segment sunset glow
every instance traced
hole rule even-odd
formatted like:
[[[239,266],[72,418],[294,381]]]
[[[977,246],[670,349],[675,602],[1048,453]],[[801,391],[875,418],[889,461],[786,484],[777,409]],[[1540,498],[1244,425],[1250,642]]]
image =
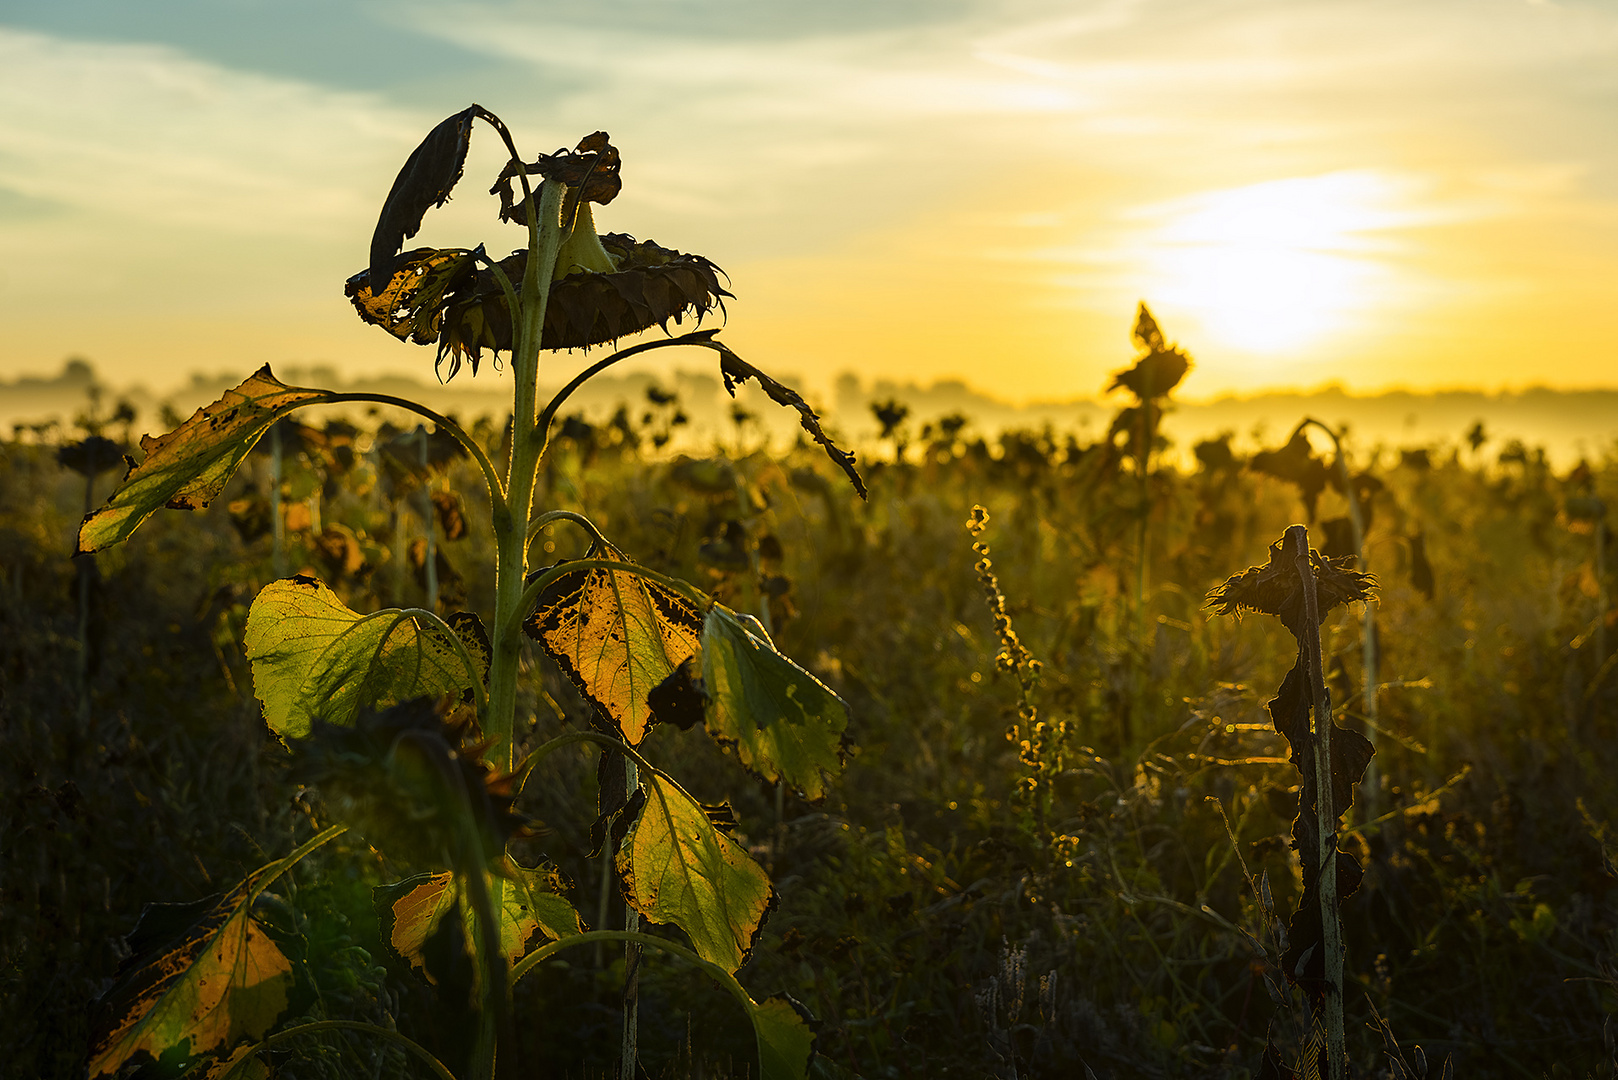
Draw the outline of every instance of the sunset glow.
[[[1618,386],[1618,152],[1613,104],[1589,74],[1618,69],[1618,12],[1601,3],[1434,0],[1356,6],[1252,0],[1216,8],[1183,0],[976,0],[952,5],[829,1],[810,10],[718,0],[616,0],[599,10],[538,0],[484,3],[191,6],[20,3],[0,23],[0,248],[29,255],[0,269],[8,336],[0,351],[0,380],[58,370],[70,354],[158,386],[199,370],[326,362],[357,373],[430,372],[428,359],[354,322],[339,286],[362,263],[379,201],[422,130],[472,100],[493,107],[547,152],[603,127],[623,150],[625,189],[600,222],[713,258],[736,284],[727,334],[779,368],[829,386],[839,369],[896,380],[957,379],[1011,398],[1095,396],[1130,357],[1129,319],[1143,299],[1198,362],[1183,391],[1191,397],[1287,386]],[[428,216],[419,243],[479,237],[495,251],[520,241],[479,191],[502,163],[497,139],[475,136],[466,189]]]
[[[1392,303],[1397,272],[1385,259],[1398,244],[1386,232],[1414,216],[1394,208],[1400,192],[1384,179],[1369,174],[1336,174],[1323,177],[1276,180],[1229,190],[1209,192],[1135,211],[1132,215],[1151,227],[1133,253],[1141,265],[1142,293],[1194,316],[1209,343],[1265,355],[1306,348],[1363,320],[1374,320]]]

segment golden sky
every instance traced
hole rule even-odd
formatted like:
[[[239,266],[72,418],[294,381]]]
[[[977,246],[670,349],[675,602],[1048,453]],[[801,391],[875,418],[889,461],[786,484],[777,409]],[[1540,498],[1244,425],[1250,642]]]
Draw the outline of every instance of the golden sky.
[[[625,189],[597,224],[712,257],[733,279],[726,339],[754,364],[826,387],[840,370],[904,381],[954,378],[1011,400],[1096,396],[1132,355],[1128,332],[1140,299],[1198,363],[1181,392],[1190,398],[1337,382],[1353,390],[1618,386],[1618,14],[1610,0],[816,0],[602,0],[596,3],[364,3],[318,0],[13,0],[0,10],[0,376],[55,373],[69,354],[88,356],[109,381],[163,388],[200,372],[328,363],[347,373],[431,372],[431,351],[399,344],[352,316],[341,283],[364,263],[377,208],[400,164],[433,123],[475,100],[503,115],[529,157],[604,127],[624,153]],[[420,243],[511,249],[523,240],[482,193],[502,162],[494,133],[481,128],[455,201],[429,216]]]

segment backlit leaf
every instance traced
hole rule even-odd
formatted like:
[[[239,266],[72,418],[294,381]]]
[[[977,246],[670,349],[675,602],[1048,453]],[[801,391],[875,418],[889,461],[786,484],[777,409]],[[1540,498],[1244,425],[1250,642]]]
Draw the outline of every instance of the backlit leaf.
[[[524,624],[524,631],[547,651],[585,697],[616,723],[624,738],[632,745],[640,743],[653,719],[647,696],[697,650],[703,629],[700,613],[687,599],[638,574],[593,568],[561,575],[540,594],[534,612]],[[591,557],[628,562],[618,550],[606,546]]]
[[[276,419],[294,409],[331,399],[332,392],[287,386],[277,381],[267,364],[240,385],[226,392],[218,401],[199,410],[179,428],[159,438],[143,437],[140,444],[146,456],[139,465],[132,465],[124,481],[105,506],[86,517],[79,531],[77,553],[96,552],[126,539],[159,508],[194,510],[206,508],[220,493],[254,444]]]
[[[702,642],[702,683],[708,697],[706,720],[709,732],[719,741],[733,746],[744,765],[769,780],[781,780],[813,801],[825,796],[825,778],[843,768],[843,734],[848,724],[848,708],[840,697],[777,650],[757,621],[715,604],[705,618]]]
[[[661,774],[642,769],[641,776],[645,804],[623,838],[615,860],[628,903],[651,921],[676,925],[686,932],[697,954],[733,972],[744,963],[776,897],[766,874],[739,844],[714,827],[703,807],[677,784]]]
[[[293,965],[253,913],[254,900],[296,859],[288,858],[259,869],[228,894],[186,904],[148,904],[127,941],[132,954],[120,971],[115,985],[98,1000],[99,1015],[94,1024],[87,1077],[114,1076],[129,1065],[151,1060],[164,1073],[175,1074],[207,1060],[228,1055],[242,1043],[256,1043],[273,1029],[289,1009],[295,982]]]
[[[307,736],[315,719],[338,725],[352,724],[361,709],[422,697],[465,692],[482,675],[469,668],[442,630],[391,608],[365,617],[346,607],[333,591],[311,577],[299,576],[273,582],[260,591],[250,609],[243,643],[252,668],[255,694],[263,704],[266,723],[282,740]]]
[[[759,1052],[761,1080],[803,1080],[807,1075],[809,1061],[813,1053],[815,1037],[812,1027],[812,1019],[801,1005],[785,994],[778,994],[758,1003],[748,1010],[755,1029]]]
[[[383,945],[394,958],[432,984],[437,983],[426,957],[427,944],[446,916],[457,911],[464,924],[462,941],[475,941],[475,917],[465,889],[453,872],[420,875],[373,890]],[[500,921],[502,951],[513,964],[522,957],[537,933],[550,941],[585,932],[578,913],[561,894],[567,887],[559,872],[547,866],[535,869],[518,868],[517,878],[504,882],[504,898]]]

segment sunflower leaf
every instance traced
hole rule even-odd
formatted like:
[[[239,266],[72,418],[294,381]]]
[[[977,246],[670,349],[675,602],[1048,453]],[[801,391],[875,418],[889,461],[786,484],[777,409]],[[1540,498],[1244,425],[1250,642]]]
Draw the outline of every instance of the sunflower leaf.
[[[446,916],[456,912],[463,921],[461,941],[475,941],[475,915],[454,872],[446,871],[415,876],[397,883],[377,887],[373,894],[382,943],[389,956],[431,984],[438,982],[430,962],[428,944]],[[550,941],[585,932],[580,916],[562,894],[569,887],[559,872],[549,866],[535,869],[518,868],[516,878],[505,883],[503,905],[499,916],[502,952],[512,964],[521,959],[536,934]]]
[[[146,456],[138,466],[126,457],[131,468],[106,505],[86,516],[79,531],[76,554],[95,552],[124,541],[153,513],[162,508],[192,510],[205,509],[221,492],[251,448],[277,419],[297,408],[330,400],[333,392],[287,386],[277,381],[267,365],[215,402],[196,411],[182,426],[158,438],[143,437],[140,444]]]
[[[690,601],[667,588],[637,574],[600,568],[563,573],[540,594],[535,609],[523,628],[553,658],[581,693],[616,724],[622,735],[632,746],[639,743],[655,719],[647,696],[697,650],[703,629],[702,617]],[[595,557],[629,563],[620,551],[607,546]]]
[[[742,846],[715,827],[703,806],[676,783],[662,774],[642,769],[643,806],[623,838],[615,862],[628,904],[653,922],[672,923],[685,931],[698,955],[733,972],[745,962],[776,898],[767,875]]]
[[[243,642],[253,675],[255,694],[262,703],[267,724],[283,741],[308,735],[315,719],[338,725],[352,724],[362,708],[403,701],[420,696],[464,693],[483,677],[481,671],[470,670],[452,641],[437,627],[396,609],[363,616],[346,607],[333,591],[313,577],[299,576],[267,584],[252,603]]]
[[[148,1062],[175,1074],[200,1063],[229,1056],[239,1045],[257,1043],[292,1010],[296,984],[294,965],[276,941],[274,933],[254,915],[254,906],[267,887],[303,856],[301,852],[261,867],[228,893],[185,904],[148,904],[126,942],[130,953],[111,988],[97,1000],[87,1075],[91,1079],[122,1074],[128,1065]]]
[[[721,743],[733,746],[744,765],[769,781],[781,780],[813,802],[825,796],[825,778],[843,768],[843,740],[848,721],[848,707],[837,694],[777,650],[757,621],[715,604],[705,618],[701,650],[702,682],[708,701],[705,717],[709,732]]]

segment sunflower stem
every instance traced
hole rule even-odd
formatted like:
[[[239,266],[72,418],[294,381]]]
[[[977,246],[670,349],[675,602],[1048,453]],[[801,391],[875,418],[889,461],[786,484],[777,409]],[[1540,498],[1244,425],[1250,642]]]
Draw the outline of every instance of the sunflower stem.
[[[1313,765],[1317,832],[1318,890],[1325,978],[1324,1005],[1326,1036],[1326,1080],[1339,1080],[1347,1075],[1346,1045],[1343,1014],[1343,948],[1338,909],[1336,817],[1331,768],[1331,736],[1333,725],[1329,694],[1324,681],[1316,588],[1306,526],[1292,525],[1286,532],[1292,543],[1304,604],[1301,638],[1306,661],[1313,722]]]
[[[532,197],[525,174],[519,172],[528,205],[530,241],[518,312],[512,313],[515,331],[511,364],[515,381],[511,449],[505,485],[506,501],[495,504],[493,526],[497,550],[495,616],[491,631],[489,702],[485,733],[490,742],[485,758],[500,772],[510,772],[513,763],[517,682],[521,649],[521,613],[528,546],[527,532],[542,442],[536,429],[539,358],[550,281],[561,239],[559,224],[562,184],[544,183],[539,201]],[[494,1074],[496,1035],[493,1010],[486,1007],[474,1057],[473,1076],[486,1080]],[[497,877],[489,882],[488,907],[495,912],[503,909],[505,882]]]

